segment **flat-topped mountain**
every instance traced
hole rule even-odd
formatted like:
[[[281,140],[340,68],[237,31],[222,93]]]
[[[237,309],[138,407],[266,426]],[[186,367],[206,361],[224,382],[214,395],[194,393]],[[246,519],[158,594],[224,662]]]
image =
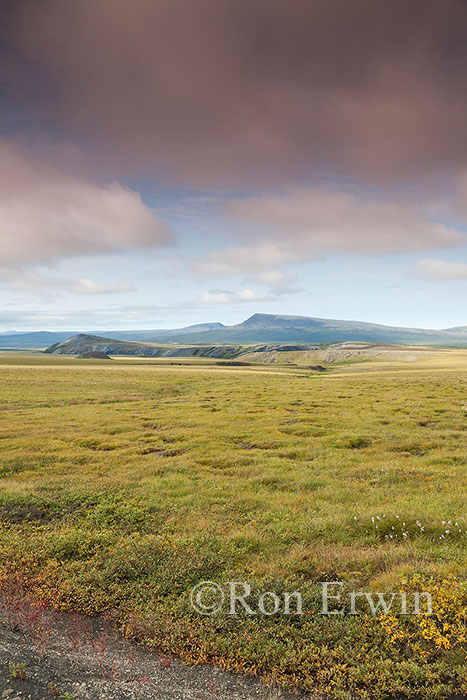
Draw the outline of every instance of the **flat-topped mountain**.
[[[313,328],[326,326],[331,327],[354,328],[361,328],[365,329],[376,328],[383,328],[400,329],[399,327],[385,326],[384,325],[360,321],[327,319],[316,317],[285,315],[277,315],[256,313],[243,322],[231,327],[232,328],[271,328],[275,327],[286,328]],[[404,328],[404,330],[417,330]]]
[[[241,323],[234,325],[192,334],[189,342],[202,343],[239,343],[243,344],[254,343],[329,343],[349,341],[379,343],[432,344],[449,345],[467,345],[467,328],[461,327],[456,329],[436,330],[387,326],[379,324],[349,320],[340,320],[301,316],[264,314],[256,313]],[[172,335],[171,341],[186,342],[188,338],[184,333]]]
[[[231,327],[237,329],[254,329],[277,328],[309,328],[319,325],[317,320],[311,317],[267,314],[256,313],[244,321]]]

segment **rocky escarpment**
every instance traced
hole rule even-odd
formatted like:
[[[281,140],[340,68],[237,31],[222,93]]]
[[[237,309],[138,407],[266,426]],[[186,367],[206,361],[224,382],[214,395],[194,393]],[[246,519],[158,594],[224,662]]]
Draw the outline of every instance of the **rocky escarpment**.
[[[79,355],[77,359],[91,359],[110,360],[112,359],[108,354],[104,352],[99,350],[100,351],[94,351],[84,352]]]

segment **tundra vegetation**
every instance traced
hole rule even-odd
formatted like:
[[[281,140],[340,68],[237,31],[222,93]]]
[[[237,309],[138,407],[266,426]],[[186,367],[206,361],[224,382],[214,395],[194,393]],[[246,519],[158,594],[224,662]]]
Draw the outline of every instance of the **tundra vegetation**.
[[[451,350],[421,353],[411,361],[381,356],[327,366],[324,373],[291,363],[233,366],[192,359],[174,364],[156,360],[115,358],[112,362],[12,353],[0,355],[0,575],[4,591],[15,585],[42,604],[61,610],[110,615],[124,634],[168,654],[177,653],[190,662],[210,662],[238,672],[258,673],[276,682],[339,698],[446,698],[451,693],[467,693],[467,565],[466,504],[467,482],[467,350]],[[190,605],[190,590],[201,580],[250,582],[253,593],[301,590],[306,615],[198,615]],[[432,616],[372,614],[322,616],[320,581],[343,581],[346,596],[350,591],[431,592],[433,604]]]

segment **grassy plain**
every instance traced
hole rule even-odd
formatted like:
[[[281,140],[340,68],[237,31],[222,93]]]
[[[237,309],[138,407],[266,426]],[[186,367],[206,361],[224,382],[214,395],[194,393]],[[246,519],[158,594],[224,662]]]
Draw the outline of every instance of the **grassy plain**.
[[[25,585],[54,607],[96,614],[110,610],[126,634],[192,661],[211,661],[237,671],[258,672],[283,683],[328,693],[337,698],[423,697],[442,698],[454,691],[466,693],[467,535],[467,350],[438,350],[419,354],[412,362],[380,356],[365,362],[331,365],[324,374],[287,364],[234,367],[214,365],[203,359],[171,365],[163,361],[124,359],[103,362],[62,357],[6,353],[0,356],[0,562],[2,578],[23,571]],[[250,582],[254,591],[302,591],[307,614],[300,616],[198,615],[189,604],[190,589],[201,580]],[[400,591],[429,590],[433,595],[434,614],[430,617],[375,615],[320,616],[321,592],[317,582],[340,580],[348,590]]]

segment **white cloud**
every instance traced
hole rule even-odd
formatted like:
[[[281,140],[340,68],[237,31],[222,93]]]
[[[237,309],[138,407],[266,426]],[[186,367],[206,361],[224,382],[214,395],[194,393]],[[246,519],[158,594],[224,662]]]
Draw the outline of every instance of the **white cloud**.
[[[105,185],[88,182],[17,144],[3,138],[0,142],[0,265],[34,264],[74,256],[154,247],[168,243],[169,232],[166,226],[151,209],[143,203],[139,194],[114,181]]]
[[[249,289],[245,288],[236,292],[217,290],[212,290],[203,294],[199,301],[203,304],[209,305],[252,302],[266,301],[270,298],[265,295],[260,295]]]
[[[136,291],[132,284],[124,280],[109,283],[96,281],[86,278],[66,278],[44,274],[35,269],[23,268],[8,269],[3,267],[0,271],[0,286],[15,291],[23,291],[35,294],[43,294],[47,295],[61,291],[84,295],[123,293]]]
[[[423,274],[432,279],[437,280],[467,280],[467,263],[459,263],[446,261],[439,259],[425,259],[417,262],[417,267]]]
[[[108,283],[98,282],[85,278],[78,278],[79,279],[70,280],[69,290],[79,294],[101,294],[118,293],[135,291],[135,287],[127,281],[123,281],[115,283]]]
[[[141,321],[153,328],[159,328],[168,322],[161,320],[161,310],[153,306],[138,307],[104,306],[100,305],[93,308],[72,308],[68,307],[60,309],[55,306],[29,305],[27,308],[20,304],[14,308],[0,309],[0,327],[7,331],[13,328],[25,332],[32,330],[70,330],[75,332],[98,331],[103,335],[102,329],[134,329],[136,319],[138,322],[136,327],[141,327]]]
[[[300,292],[303,289],[299,285],[297,275],[291,272],[287,272],[277,269],[270,269],[256,273],[250,276],[245,279],[245,283],[253,282],[261,284],[269,287],[272,294],[277,297]]]
[[[268,285],[272,287],[280,287],[287,285],[291,282],[296,281],[297,278],[295,274],[291,273],[286,273],[280,270],[275,269],[271,269],[257,274],[253,277],[256,281],[262,284]]]

